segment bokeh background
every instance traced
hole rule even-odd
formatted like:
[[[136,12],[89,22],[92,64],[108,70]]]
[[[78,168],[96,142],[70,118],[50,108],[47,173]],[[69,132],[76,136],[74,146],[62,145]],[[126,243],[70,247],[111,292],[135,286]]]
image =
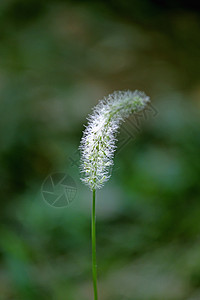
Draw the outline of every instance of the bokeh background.
[[[0,5],[0,173],[1,200],[0,255],[0,300],[33,300],[37,299],[68,300],[86,300],[93,299],[91,267],[90,218],[91,206],[91,192],[79,181],[79,156],[77,151],[87,115],[98,100],[115,90],[134,89],[144,90],[151,98],[156,115],[149,110],[139,125],[140,130],[136,130],[132,120],[126,122],[119,136],[120,150],[116,155],[112,178],[97,195],[97,248],[99,295],[100,300],[200,300],[200,160],[199,156],[200,140],[199,130],[200,120],[200,6],[197,1],[147,0],[64,1],[58,0],[1,0]],[[73,179],[72,192],[75,186],[76,193],[70,204],[59,208],[46,201],[42,192],[49,176],[59,176],[65,174]],[[60,190],[56,180],[51,192],[60,194]]]

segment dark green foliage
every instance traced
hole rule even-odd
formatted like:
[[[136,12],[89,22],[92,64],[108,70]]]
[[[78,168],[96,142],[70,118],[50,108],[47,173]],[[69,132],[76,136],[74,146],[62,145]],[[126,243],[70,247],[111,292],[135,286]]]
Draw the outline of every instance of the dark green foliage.
[[[199,157],[200,141],[199,129],[200,67],[199,11],[193,2],[152,1],[35,1],[11,0],[0,2],[0,183],[1,189],[0,268],[0,298],[4,300],[14,299],[19,300],[45,299],[60,300],[92,299],[91,253],[90,236],[90,212],[91,196],[87,188],[80,184],[76,150],[79,144],[86,116],[99,99],[115,90],[132,89],[143,90],[149,95],[158,113],[155,117],[151,111],[139,125],[140,131],[136,130],[132,120],[125,122],[120,137],[120,152],[116,155],[112,178],[97,195],[97,258],[101,300],[179,300],[200,299],[200,161]],[[46,177],[53,172],[65,172],[73,177],[77,186],[77,196],[66,208],[56,208],[43,201],[41,187]]]

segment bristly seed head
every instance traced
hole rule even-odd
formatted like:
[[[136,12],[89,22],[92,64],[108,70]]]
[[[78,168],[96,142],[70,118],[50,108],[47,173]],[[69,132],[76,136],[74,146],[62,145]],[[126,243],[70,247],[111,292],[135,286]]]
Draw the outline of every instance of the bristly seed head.
[[[93,114],[89,115],[88,120],[88,124],[83,134],[79,148],[81,152],[81,172],[84,173],[84,177],[80,179],[92,190],[101,188],[110,177],[109,171],[111,166],[113,165],[113,160],[114,152],[116,149],[116,135],[120,125],[130,114],[139,112],[144,109],[147,104],[150,100],[148,96],[143,92],[137,91],[137,90],[133,92],[128,90],[129,91],[116,91],[112,94],[109,95],[99,102],[93,109]]]

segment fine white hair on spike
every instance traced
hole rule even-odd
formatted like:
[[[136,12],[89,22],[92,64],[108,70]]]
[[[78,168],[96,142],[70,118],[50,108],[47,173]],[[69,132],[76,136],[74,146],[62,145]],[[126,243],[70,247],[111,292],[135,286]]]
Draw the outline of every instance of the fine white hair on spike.
[[[122,121],[130,115],[130,114],[139,112],[145,108],[150,99],[145,93],[137,90],[133,92],[129,90],[127,91],[116,91],[103,99],[93,108],[93,113],[88,118],[88,124],[84,130],[79,149],[81,153],[81,172],[85,175],[80,179],[92,190],[100,189],[110,177],[110,168],[113,164],[113,158],[116,147],[116,134]]]

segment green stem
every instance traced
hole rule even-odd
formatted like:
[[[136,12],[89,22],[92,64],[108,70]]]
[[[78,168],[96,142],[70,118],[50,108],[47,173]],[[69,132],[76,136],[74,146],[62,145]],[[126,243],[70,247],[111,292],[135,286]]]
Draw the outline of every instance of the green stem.
[[[93,190],[93,195],[92,212],[92,264],[93,282],[94,296],[94,300],[98,300],[97,289],[97,273],[96,256],[96,234],[95,217],[95,202],[96,190]]]

